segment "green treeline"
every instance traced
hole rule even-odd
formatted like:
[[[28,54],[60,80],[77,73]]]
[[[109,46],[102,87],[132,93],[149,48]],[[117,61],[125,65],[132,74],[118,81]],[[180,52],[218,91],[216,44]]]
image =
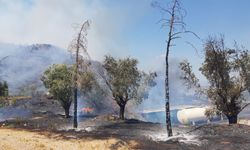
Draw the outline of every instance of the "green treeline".
[[[8,84],[6,81],[2,81],[1,83],[0,81],[0,96],[4,96],[5,97],[9,95],[9,91]]]

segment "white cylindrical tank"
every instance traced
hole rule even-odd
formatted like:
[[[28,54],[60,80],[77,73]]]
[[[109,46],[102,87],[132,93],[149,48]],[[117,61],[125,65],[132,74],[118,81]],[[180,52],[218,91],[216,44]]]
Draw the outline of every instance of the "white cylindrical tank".
[[[185,124],[189,124],[193,123],[193,124],[198,121],[207,121],[207,119],[205,115],[205,112],[207,108],[205,107],[196,108],[198,107],[194,108],[196,107],[192,108],[190,108],[179,110],[177,113],[177,118],[180,123]]]

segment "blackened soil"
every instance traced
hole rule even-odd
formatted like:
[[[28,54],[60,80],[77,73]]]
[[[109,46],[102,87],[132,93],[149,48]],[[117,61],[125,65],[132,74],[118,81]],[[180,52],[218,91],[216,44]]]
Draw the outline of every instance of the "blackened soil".
[[[22,129],[35,132],[48,131],[52,134],[55,133],[60,134],[59,138],[70,139],[83,139],[87,138],[98,139],[117,138],[124,142],[128,142],[132,140],[136,141],[138,144],[132,148],[135,149],[162,150],[170,149],[191,150],[250,150],[250,126],[242,125],[228,125],[224,124],[216,125],[191,126],[183,127],[177,126],[173,128],[175,134],[195,135],[199,144],[181,140],[178,138],[155,140],[152,135],[156,136],[166,132],[165,127],[161,124],[139,121],[140,120],[131,119],[123,121],[118,120],[117,117],[111,115],[93,116],[81,116],[79,119],[79,129],[76,130],[72,128],[73,118],[66,118],[57,112],[61,109],[49,108],[57,104],[47,104],[43,101],[44,106],[30,104],[23,109],[35,108],[25,117],[13,117],[14,112],[9,115],[11,117],[0,123],[0,128],[10,128],[18,130]],[[111,149],[116,149],[116,145]],[[8,112],[8,109],[2,112]],[[22,106],[18,106],[19,109]],[[50,136],[49,134],[45,136]]]

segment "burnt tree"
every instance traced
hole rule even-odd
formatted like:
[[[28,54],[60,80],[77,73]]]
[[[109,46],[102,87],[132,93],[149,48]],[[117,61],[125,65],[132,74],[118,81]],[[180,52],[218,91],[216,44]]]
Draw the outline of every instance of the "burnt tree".
[[[172,0],[169,5],[169,7],[165,7],[157,2],[152,3],[153,7],[159,8],[159,9],[163,14],[163,18],[158,22],[161,23],[162,28],[163,27],[168,27],[168,31],[166,45],[165,61],[166,65],[165,70],[165,100],[166,120],[166,126],[168,134],[168,136],[173,136],[171,123],[170,108],[170,103],[169,84],[169,54],[170,50],[173,45],[173,40],[180,38],[180,34],[189,32],[191,31],[186,31],[185,27],[186,25],[183,20],[185,13],[184,9],[181,7],[180,0]]]
[[[73,127],[76,128],[77,128],[78,124],[77,117],[77,107],[78,101],[77,103],[78,91],[79,69],[84,70],[88,64],[88,61],[87,64],[84,60],[84,56],[88,58],[89,56],[87,52],[87,30],[88,30],[90,26],[90,23],[87,19],[81,26],[79,32],[78,32],[76,37],[71,43],[69,48],[70,52],[74,55],[75,59],[75,64],[73,76],[73,84],[74,90],[73,88],[74,106],[74,120]],[[84,67],[83,69],[80,67]]]

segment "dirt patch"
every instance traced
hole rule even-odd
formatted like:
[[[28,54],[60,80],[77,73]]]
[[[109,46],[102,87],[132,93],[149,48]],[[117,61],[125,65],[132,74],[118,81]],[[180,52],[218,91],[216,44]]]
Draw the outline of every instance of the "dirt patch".
[[[28,150],[67,150],[71,149],[74,150],[95,150],[99,149],[106,150],[107,149],[125,150],[133,149],[137,144],[135,141],[130,141],[128,142],[122,141],[118,139],[113,138],[105,139],[93,139],[89,138],[79,139],[67,139],[60,138],[60,134],[51,133],[47,132],[31,132],[23,130],[9,129],[0,128],[0,150],[19,150],[23,149]]]

